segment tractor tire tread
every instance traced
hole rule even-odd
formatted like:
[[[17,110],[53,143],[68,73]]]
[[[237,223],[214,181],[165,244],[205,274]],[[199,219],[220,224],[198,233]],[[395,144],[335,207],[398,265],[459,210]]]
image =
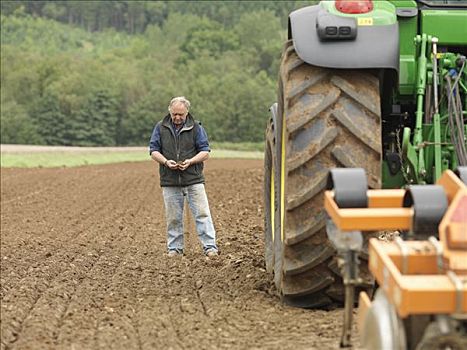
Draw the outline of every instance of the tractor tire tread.
[[[343,288],[342,279],[337,268],[337,253],[328,240],[325,230],[326,217],[323,207],[323,197],[329,168],[337,167],[364,167],[368,176],[370,187],[380,188],[381,146],[381,128],[378,78],[368,71],[335,70],[313,66],[302,62],[296,53],[291,40],[285,45],[280,69],[279,96],[279,109],[285,119],[286,131],[284,135],[285,149],[285,174],[283,240],[279,258],[276,254],[274,269],[276,286],[284,302],[293,306],[309,308],[331,308],[343,302]],[[362,269],[364,288],[372,288],[372,279],[367,269]]]

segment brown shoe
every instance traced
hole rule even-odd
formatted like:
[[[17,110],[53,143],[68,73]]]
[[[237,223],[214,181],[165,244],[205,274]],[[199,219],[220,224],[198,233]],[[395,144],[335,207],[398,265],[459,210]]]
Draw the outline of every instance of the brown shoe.
[[[206,254],[207,257],[216,257],[218,256],[218,252],[214,250],[209,250]]]

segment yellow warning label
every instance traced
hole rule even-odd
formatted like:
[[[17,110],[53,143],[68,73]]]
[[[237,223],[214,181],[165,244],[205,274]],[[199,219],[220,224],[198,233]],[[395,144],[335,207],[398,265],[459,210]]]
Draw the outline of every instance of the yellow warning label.
[[[358,25],[361,26],[372,26],[373,24],[373,18],[365,18],[362,17],[358,18]]]

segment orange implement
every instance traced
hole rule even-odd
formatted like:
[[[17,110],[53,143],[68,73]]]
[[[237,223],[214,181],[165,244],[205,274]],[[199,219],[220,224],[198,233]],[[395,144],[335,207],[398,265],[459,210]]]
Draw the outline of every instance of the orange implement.
[[[405,190],[367,190],[368,203],[368,208],[339,208],[334,199],[334,191],[326,191],[324,195],[325,199],[324,203],[326,211],[340,230],[345,231],[358,230],[362,231],[387,230],[411,230],[414,212],[413,208],[404,208],[402,204]],[[467,247],[467,230],[466,226],[467,214],[467,200],[463,194],[467,191],[466,187],[452,171],[446,170],[436,184],[443,186],[450,205],[445,217],[443,221],[447,227],[442,226],[447,234],[448,231],[450,240],[452,246]],[[453,207],[452,202],[457,202]]]
[[[404,242],[408,249],[407,261],[408,271],[404,274],[400,273],[404,257],[399,246],[392,242],[382,242],[372,237],[370,241],[369,254],[369,267],[379,284],[395,307],[400,317],[404,318],[413,314],[444,314],[467,313],[467,276],[461,276],[454,274],[438,274],[437,263],[437,254],[434,247],[429,247],[426,242],[412,241]],[[467,259],[467,252],[463,251],[464,257]],[[423,267],[423,263],[428,264]]]
[[[410,315],[433,314],[467,314],[467,187],[451,170],[444,172],[437,184],[443,186],[448,200],[449,206],[439,225],[439,241],[432,237],[427,241],[403,241],[399,238],[394,242],[382,242],[374,238],[370,240],[369,253],[369,264],[370,270],[396,309],[401,319]],[[367,190],[368,208],[339,208],[334,199],[334,191],[325,191],[325,209],[336,225],[341,231],[403,230],[411,230],[414,216],[414,208],[403,208],[404,190]],[[368,298],[361,296],[364,310],[368,309]]]
[[[369,208],[363,208],[339,209],[334,200],[334,195],[333,191],[325,191],[325,209],[339,229],[344,231],[353,230],[371,231],[375,230],[392,229],[400,229],[409,230],[411,226],[413,214],[413,209],[409,208],[402,208],[402,200],[404,192],[403,190],[390,191],[387,195],[385,190],[369,190],[367,193],[369,200]],[[399,207],[389,207],[397,203]]]
[[[451,270],[458,274],[462,274],[467,276],[467,189],[465,188],[458,191],[442,220],[439,226],[439,236],[443,246],[443,251],[444,261],[447,269]]]

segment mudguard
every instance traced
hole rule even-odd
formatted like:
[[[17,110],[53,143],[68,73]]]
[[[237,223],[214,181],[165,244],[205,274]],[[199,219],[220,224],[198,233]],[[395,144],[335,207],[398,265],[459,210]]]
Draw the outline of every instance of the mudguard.
[[[299,57],[307,63],[322,67],[345,69],[379,68],[399,70],[399,30],[397,22],[390,25],[364,26],[357,26],[355,18],[349,17],[337,16],[329,13],[319,5],[302,8],[293,12],[289,15],[289,38],[293,39],[295,49]],[[351,28],[351,35],[347,38],[337,38],[337,40],[323,40],[322,28],[318,28],[318,23],[333,24],[338,27],[342,23]],[[355,25],[349,24],[349,21],[353,21]]]

